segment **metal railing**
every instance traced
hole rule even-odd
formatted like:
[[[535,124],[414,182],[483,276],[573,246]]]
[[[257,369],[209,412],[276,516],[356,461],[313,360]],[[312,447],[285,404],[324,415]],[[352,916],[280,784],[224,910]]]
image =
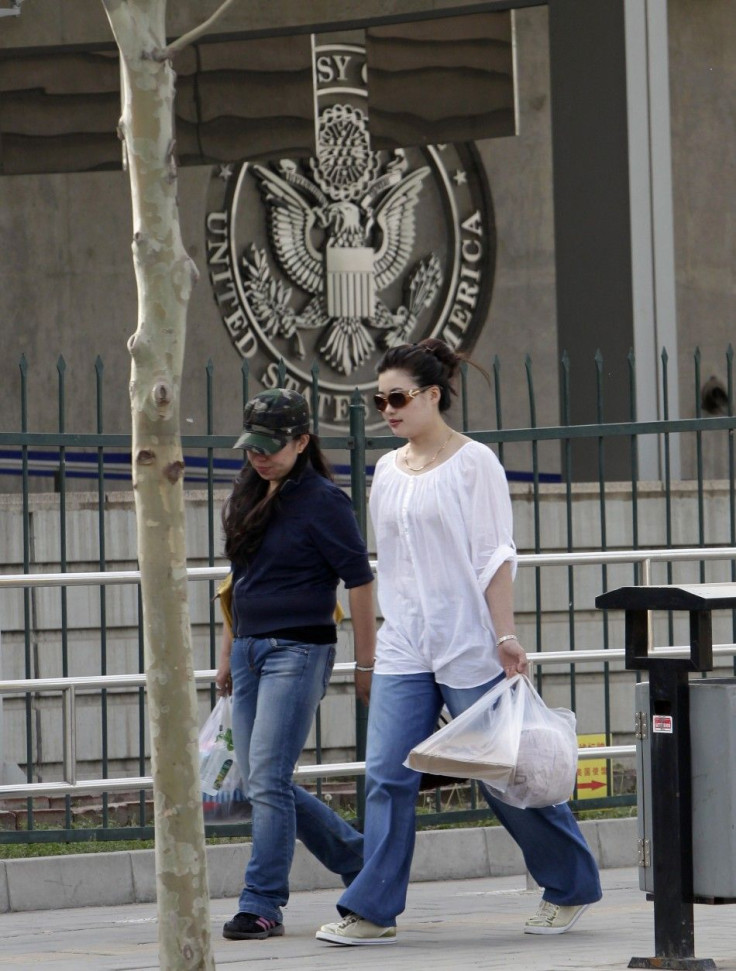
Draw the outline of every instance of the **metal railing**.
[[[693,357],[691,417],[638,422],[634,356],[628,358],[630,411],[623,421],[608,422],[605,414],[606,368],[599,354],[595,360],[596,389],[589,426],[565,424],[573,391],[564,354],[560,372],[561,424],[540,426],[531,357],[524,358],[522,380],[494,358],[483,430],[472,430],[469,418],[469,371],[462,369],[459,427],[474,439],[495,447],[510,479],[515,506],[528,520],[522,555],[525,639],[537,671],[547,670],[552,689],[565,682],[566,706],[578,710],[578,671],[587,664],[601,665],[602,698],[595,711],[604,737],[614,737],[610,683],[622,654],[617,627],[605,614],[595,617],[595,650],[580,649],[591,621],[579,618],[592,610],[592,597],[581,596],[576,579],[582,575],[598,593],[609,588],[610,575],[622,564],[633,569],[633,583],[650,583],[659,563],[665,582],[672,583],[678,562],[686,561],[703,582],[712,570],[736,581],[736,461],[732,350],[729,346],[722,363],[727,400],[718,417],[702,415],[699,351]],[[119,775],[110,756],[108,703],[119,691],[138,692],[138,751],[127,758],[127,790],[146,780],[144,663],[140,597],[137,616],[125,630],[110,619],[111,585],[137,583],[137,571],[110,567],[135,564],[135,550],[121,549],[107,519],[109,488],[129,478],[130,435],[104,430],[104,365],[95,361],[94,432],[68,433],[67,368],[59,357],[56,430],[32,431],[28,421],[33,375],[25,358],[21,358],[18,430],[0,432],[0,484],[19,496],[0,510],[17,509],[12,545],[20,552],[5,555],[5,566],[14,576],[0,577],[0,592],[16,580],[23,600],[10,633],[0,616],[4,657],[12,657],[17,680],[0,682],[0,693],[25,697],[25,757],[16,751],[15,762],[26,767],[28,786],[69,784],[31,782],[49,749],[47,713],[34,703],[47,679],[35,677],[46,663],[64,681],[78,662],[70,649],[76,635],[68,604],[74,586],[97,583],[99,620],[88,640],[87,669],[95,674],[63,702],[61,717],[69,738],[63,743],[62,773],[74,780],[72,727],[79,710],[77,692],[99,692],[100,773],[109,789],[103,792],[103,838],[109,838],[106,795],[114,790],[109,774]],[[216,577],[220,577],[215,488],[233,477],[232,433],[215,435],[215,393],[231,396],[238,377],[215,375],[211,362],[203,369],[206,434],[181,436],[190,483],[203,483],[201,516],[207,535],[190,560],[209,565],[192,569],[191,577],[209,584],[209,617],[198,620],[198,681],[207,685],[217,662],[217,608],[213,600]],[[342,461],[342,478],[349,486],[359,523],[366,530],[368,489],[374,456],[397,445],[392,435],[376,435],[367,427],[365,399],[356,392],[351,402],[349,434],[321,436],[322,445]],[[84,525],[91,538],[84,556],[70,554],[72,488],[83,483],[96,489]],[[639,456],[645,446],[661,458],[656,530],[648,512],[652,484],[639,481]],[[597,465],[586,481],[586,517],[579,519],[580,487],[573,473],[580,444]],[[138,645],[136,674],[108,674],[124,636]],[[36,502],[33,491],[53,478],[54,525],[44,518],[52,501]],[[319,428],[319,368],[313,366],[311,395],[316,433]],[[568,639],[570,651],[546,651],[547,631],[556,623],[555,637]],[[525,427],[505,427],[510,395],[517,415],[529,408]],[[611,482],[610,452],[622,452],[629,456],[624,476],[618,463],[615,487]],[[544,505],[554,495],[557,526],[550,543]],[[736,615],[715,652],[726,653],[736,636]],[[672,370],[663,349],[659,384],[665,389]],[[242,399],[250,397],[248,361],[242,362]],[[360,731],[356,726],[356,761],[339,763],[361,771]],[[58,579],[54,600],[33,590]],[[26,797],[28,825],[33,828],[36,792]],[[100,566],[97,574],[81,574],[73,569],[81,562]],[[317,767],[300,766],[300,779],[315,779]],[[674,644],[676,623],[670,617],[664,642]],[[66,836],[72,828],[70,795],[66,792]],[[719,463],[717,496],[713,491],[714,455]],[[585,808],[611,804],[609,800],[584,800]],[[39,562],[58,571],[37,576]],[[96,780],[76,779],[79,793]],[[45,610],[55,617],[38,621],[42,598]],[[125,687],[115,687],[107,678],[125,678]],[[550,576],[555,583],[555,599],[550,608]],[[338,682],[350,670],[337,664]],[[284,383],[286,370],[280,366],[276,383]],[[596,758],[595,749],[585,748],[583,758]],[[239,409],[228,402],[228,413],[237,418]],[[138,833],[145,830],[142,801]],[[322,759],[319,729],[315,758]],[[609,759],[618,757],[618,746],[610,746]],[[725,568],[709,561],[730,559]],[[672,457],[681,455],[683,474]],[[38,545],[45,545],[46,555],[39,559]],[[45,377],[41,393],[50,398]],[[583,570],[598,567],[597,577]]]
[[[146,676],[139,674],[0,680],[0,696],[20,694],[62,693],[63,781],[0,785],[0,799],[52,796],[71,796],[151,790],[151,776],[87,779],[77,780],[76,737],[76,695],[78,691],[146,688]],[[652,563],[727,560],[736,558],[736,546],[671,550],[623,550],[619,551],[520,555],[518,561],[521,567],[562,566],[590,564],[637,563],[642,566],[643,583],[649,584]],[[140,571],[112,571],[106,572],[0,575],[0,588],[99,586],[140,583]],[[603,650],[547,651],[529,653],[530,665],[571,665],[593,662],[607,663],[624,658],[624,648]],[[354,761],[298,766],[294,774],[298,781],[363,775],[366,762]],[[617,758],[635,755],[635,745],[607,745],[580,748],[579,759]],[[189,581],[218,580],[228,574],[225,567],[189,568]],[[672,646],[652,648],[653,653],[672,657],[690,655],[690,646]],[[713,645],[715,656],[736,656],[736,643]],[[212,684],[216,673],[214,669],[195,671],[196,684]],[[336,663],[334,673],[352,673],[354,663]]]

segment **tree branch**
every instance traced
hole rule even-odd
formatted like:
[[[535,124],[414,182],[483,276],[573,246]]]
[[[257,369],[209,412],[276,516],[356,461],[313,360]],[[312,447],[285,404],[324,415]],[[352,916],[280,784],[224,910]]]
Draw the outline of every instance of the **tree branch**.
[[[182,36],[163,49],[155,53],[154,59],[159,61],[170,60],[177,54],[207,32],[214,24],[237,0],[224,0],[220,7],[204,22],[200,25]]]

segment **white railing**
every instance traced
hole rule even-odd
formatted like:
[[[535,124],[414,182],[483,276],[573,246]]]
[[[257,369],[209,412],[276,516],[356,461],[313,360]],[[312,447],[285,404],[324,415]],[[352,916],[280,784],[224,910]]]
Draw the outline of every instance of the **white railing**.
[[[61,692],[62,696],[63,744],[63,781],[0,785],[0,799],[130,792],[152,789],[151,776],[109,778],[78,780],[76,776],[76,691],[107,690],[118,688],[146,688],[146,676],[142,674],[11,680],[0,680],[0,695]],[[736,558],[736,547],[696,547],[672,550],[656,549],[518,555],[519,567],[606,565],[618,563],[641,564],[643,585],[651,584],[651,564],[659,562],[675,562],[725,560]],[[140,571],[86,572],[0,575],[0,589],[41,587],[102,586],[140,582]],[[604,663],[624,658],[624,649],[527,652],[531,664],[570,665],[586,662]],[[299,780],[351,777],[365,774],[364,761],[298,766],[294,775]],[[579,759],[611,758],[633,756],[636,750],[632,744],[580,748]],[[227,566],[189,568],[187,577],[193,581],[222,579],[228,572]],[[669,657],[688,656],[691,649],[688,645],[654,648],[652,654]],[[713,644],[713,655],[736,656],[736,643]],[[195,671],[195,682],[203,684],[212,684],[216,670]],[[334,673],[352,673],[354,663],[336,663]]]

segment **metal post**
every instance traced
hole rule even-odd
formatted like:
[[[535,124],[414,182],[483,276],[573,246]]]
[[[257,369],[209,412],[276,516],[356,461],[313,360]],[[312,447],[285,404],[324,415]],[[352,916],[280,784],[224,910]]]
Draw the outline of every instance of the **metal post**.
[[[350,434],[349,445],[350,451],[352,504],[363,536],[367,538],[366,440],[365,433],[365,406],[360,392],[356,389],[352,395],[350,407]],[[367,733],[368,708],[356,699],[356,761],[365,761]],[[365,779],[360,775],[356,780],[356,814],[359,825],[362,830],[365,814]]]
[[[694,953],[691,751],[688,672],[713,670],[711,605],[693,592],[698,588],[658,587],[630,587],[608,592],[595,599],[600,608],[625,608],[625,653],[627,670],[648,670],[651,729],[652,848],[655,957],[632,957],[628,967],[680,971],[711,971],[717,967],[712,959],[696,959]],[[651,609],[689,609],[690,621],[690,655],[688,659],[656,657],[651,654]],[[724,606],[716,600],[717,591],[711,602],[713,606]]]
[[[653,846],[655,958],[632,958],[629,968],[703,968],[716,966],[694,959],[694,938],[692,892],[692,845],[688,677],[686,671],[674,669],[665,659],[651,666],[649,676],[650,709],[653,724],[651,737],[652,807]]]
[[[77,781],[76,734],[76,696],[75,687],[72,683],[62,693],[63,745],[63,764],[64,780],[71,785],[75,785]]]

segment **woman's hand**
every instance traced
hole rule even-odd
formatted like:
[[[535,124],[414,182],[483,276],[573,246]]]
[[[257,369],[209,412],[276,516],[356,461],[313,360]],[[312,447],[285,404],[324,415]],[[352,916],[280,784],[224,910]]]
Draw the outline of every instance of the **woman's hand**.
[[[520,643],[515,638],[507,640],[498,646],[499,660],[507,677],[511,677],[518,673],[524,675],[528,673],[528,661],[526,653]]]
[[[218,696],[231,695],[232,690],[231,662],[230,658],[233,638],[231,633],[225,628],[223,632],[221,651],[215,681]]]
[[[348,591],[354,641],[354,649],[357,665],[368,670],[355,670],[355,689],[358,700],[367,706],[369,702],[372,673],[375,657],[376,626],[375,621],[376,612],[373,600],[373,581],[367,584],[352,588]]]
[[[361,671],[355,670],[355,685],[356,697],[363,705],[368,706],[370,698],[371,685],[372,679],[372,671]]]
[[[216,675],[215,682],[218,695],[228,695],[232,693],[232,680],[230,668],[230,658],[229,655],[225,657],[221,656]]]
[[[513,579],[510,561],[506,561],[497,570],[485,591],[485,596],[497,638],[498,659],[507,677],[511,677],[517,674],[528,674],[528,661],[525,651],[516,638],[513,605]]]

